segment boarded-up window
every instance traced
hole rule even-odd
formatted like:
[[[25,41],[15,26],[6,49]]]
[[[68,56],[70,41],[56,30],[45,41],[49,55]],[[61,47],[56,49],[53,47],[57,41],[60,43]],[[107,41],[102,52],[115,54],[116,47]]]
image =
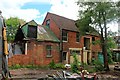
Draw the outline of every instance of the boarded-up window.
[[[51,50],[52,52],[52,46],[50,45],[46,45],[47,57],[52,57]]]
[[[68,41],[68,32],[66,31],[62,31],[62,40],[64,41]]]
[[[31,38],[37,38],[37,26],[29,25],[28,28],[28,37]]]

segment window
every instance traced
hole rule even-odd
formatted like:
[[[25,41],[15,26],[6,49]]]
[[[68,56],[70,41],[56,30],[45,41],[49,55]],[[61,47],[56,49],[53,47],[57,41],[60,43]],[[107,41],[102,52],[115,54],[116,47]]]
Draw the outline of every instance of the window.
[[[76,33],[76,42],[80,42],[78,41],[80,40],[79,33]]]
[[[80,50],[70,50],[71,55],[75,54],[75,53],[79,55],[80,55]]]
[[[95,41],[95,37],[92,37],[92,41]]]
[[[68,37],[67,39],[68,35],[68,32],[66,31],[62,31],[62,40],[64,41],[68,41]]]
[[[50,24],[50,19],[49,19],[47,20],[46,21],[46,26],[48,26],[49,28]]]
[[[46,48],[47,53],[47,57],[52,57],[51,50],[52,50],[52,46],[51,45],[47,45]]]
[[[67,52],[63,52],[63,60],[67,60],[66,59]]]
[[[84,38],[84,47],[87,49],[85,50],[90,50],[90,38]]]
[[[37,26],[29,25],[28,26],[28,37],[31,38],[37,38]]]

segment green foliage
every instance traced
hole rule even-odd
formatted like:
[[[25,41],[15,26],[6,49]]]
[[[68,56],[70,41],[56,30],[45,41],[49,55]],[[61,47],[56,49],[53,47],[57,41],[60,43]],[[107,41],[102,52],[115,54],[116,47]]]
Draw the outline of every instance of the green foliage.
[[[55,63],[54,60],[52,60],[49,65],[49,68],[54,69],[65,69],[65,68],[64,64],[60,63]]]
[[[15,65],[9,66],[10,69],[18,69],[22,68],[35,69],[48,69],[48,66],[44,66],[32,65],[21,65],[17,64]]]
[[[93,46],[94,45],[98,45],[99,44],[100,46],[100,40],[94,40],[96,41],[92,41]]]
[[[57,68],[55,67],[55,63],[53,59],[49,64],[49,67],[53,69]]]
[[[115,47],[117,46],[113,38],[112,37],[108,37],[107,41],[108,40],[107,46],[108,58],[108,62],[109,64],[113,63],[112,57],[112,53],[111,49],[117,48]]]
[[[21,65],[17,64],[12,66],[8,67],[11,69],[18,69],[22,67]]]
[[[55,64],[56,68],[59,69],[65,69],[65,68],[64,64],[60,63]]]
[[[77,58],[77,54],[75,52],[73,55],[74,60],[72,64],[71,65],[71,69],[73,73],[78,73],[78,69],[80,65],[78,64],[80,63]]]
[[[15,35],[17,31],[18,27],[24,23],[26,22],[22,19],[20,19],[16,17],[11,17],[8,19],[6,19],[7,31],[7,38],[9,42],[13,41],[15,37]]]
[[[79,13],[80,14],[79,17],[81,19],[77,20],[83,24],[84,25],[80,25],[80,24],[79,22],[78,26],[83,28],[86,29],[90,29],[86,27],[92,27],[98,31],[101,37],[100,40],[103,54],[105,54],[104,56],[105,60],[104,58],[105,61],[104,66],[106,69],[107,70],[109,70],[107,55],[107,27],[108,29],[107,25],[108,23],[115,20],[116,18],[117,20],[117,14],[119,11],[118,12],[118,7],[115,5],[118,3],[106,2],[89,2],[83,3],[79,0],[78,1],[78,5],[81,7]],[[83,9],[82,10],[81,8],[85,8]],[[85,25],[86,24],[88,25]]]
[[[104,69],[104,67],[101,61],[99,60],[94,60],[93,63],[94,66],[95,64],[95,70],[98,71],[103,71]]]

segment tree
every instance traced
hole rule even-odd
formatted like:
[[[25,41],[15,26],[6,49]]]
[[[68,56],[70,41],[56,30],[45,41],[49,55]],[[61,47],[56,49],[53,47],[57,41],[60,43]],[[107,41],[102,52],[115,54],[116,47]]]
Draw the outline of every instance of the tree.
[[[19,26],[23,24],[24,23],[26,22],[22,19],[20,19],[16,17],[11,17],[8,19],[6,19],[7,31],[7,36],[8,42],[12,42],[14,40],[16,32]]]
[[[78,29],[79,28],[81,28],[90,30],[89,32],[91,32],[91,30],[89,27],[91,27],[98,31],[98,32],[100,35],[100,40],[102,51],[104,58],[104,66],[105,70],[107,70],[108,72],[109,68],[108,63],[107,48],[107,28],[108,30],[107,23],[108,23],[114,20],[116,17],[117,10],[116,9],[116,3],[108,2],[86,2],[84,3],[80,2],[80,0],[78,2],[78,6],[79,4],[80,8],[84,8],[85,9],[81,9],[79,12],[79,18],[80,18],[77,22]],[[80,25],[81,24],[83,25]],[[89,28],[86,28],[87,27]]]

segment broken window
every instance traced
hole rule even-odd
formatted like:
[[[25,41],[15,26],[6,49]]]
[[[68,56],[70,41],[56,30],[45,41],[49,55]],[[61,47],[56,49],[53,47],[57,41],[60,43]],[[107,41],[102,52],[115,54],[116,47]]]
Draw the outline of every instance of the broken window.
[[[70,50],[71,55],[75,54],[75,53],[79,55],[80,55],[80,50]]]
[[[47,20],[46,21],[46,26],[50,27],[50,19],[49,19]]]
[[[52,57],[51,50],[52,50],[52,46],[51,45],[47,45],[46,47],[47,53],[47,57]]]
[[[68,32],[66,31],[62,31],[62,40],[64,41],[68,41]]]
[[[95,37],[92,37],[92,41],[95,41]]]
[[[80,40],[79,33],[76,33],[76,42],[79,42]]]
[[[28,37],[31,38],[37,38],[37,26],[29,25],[28,28]]]
[[[63,52],[63,60],[67,60],[66,59],[67,52]]]
[[[90,38],[84,38],[84,47],[87,49],[85,50],[90,50]]]

